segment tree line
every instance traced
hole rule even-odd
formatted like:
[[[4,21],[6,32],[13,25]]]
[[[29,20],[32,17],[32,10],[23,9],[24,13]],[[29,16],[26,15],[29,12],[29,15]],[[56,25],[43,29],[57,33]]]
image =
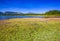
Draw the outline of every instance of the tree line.
[[[0,16],[4,16],[2,15],[6,16],[13,15],[11,16],[16,15],[14,16],[19,15],[60,15],[60,10],[52,10],[48,11],[42,14],[32,13],[28,13],[24,14],[24,13],[12,12],[9,11],[5,12],[0,12]]]

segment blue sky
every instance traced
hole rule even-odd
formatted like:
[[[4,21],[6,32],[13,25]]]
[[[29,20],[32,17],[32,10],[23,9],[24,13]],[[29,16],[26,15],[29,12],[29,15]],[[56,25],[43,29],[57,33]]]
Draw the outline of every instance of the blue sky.
[[[7,11],[20,12],[26,13],[30,12],[37,13],[43,13],[50,10],[60,10],[60,0],[0,0],[0,11]]]

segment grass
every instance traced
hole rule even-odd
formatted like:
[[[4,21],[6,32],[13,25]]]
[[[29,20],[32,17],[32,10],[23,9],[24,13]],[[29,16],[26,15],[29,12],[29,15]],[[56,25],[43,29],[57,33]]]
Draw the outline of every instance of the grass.
[[[8,20],[0,21],[0,41],[60,41],[60,21],[53,21],[55,20],[49,21],[43,21],[31,19],[32,20],[26,19],[10,19]]]

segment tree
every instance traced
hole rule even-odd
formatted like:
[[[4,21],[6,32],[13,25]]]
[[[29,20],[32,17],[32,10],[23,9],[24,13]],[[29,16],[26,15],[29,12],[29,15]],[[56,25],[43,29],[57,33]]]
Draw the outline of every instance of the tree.
[[[56,15],[60,14],[60,11],[58,10],[52,10],[47,12],[44,14],[51,15]]]

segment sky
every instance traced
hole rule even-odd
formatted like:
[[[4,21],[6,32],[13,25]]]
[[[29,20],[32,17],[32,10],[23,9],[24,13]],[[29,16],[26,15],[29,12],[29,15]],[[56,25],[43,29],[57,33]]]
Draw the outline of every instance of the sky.
[[[60,0],[0,0],[0,11],[4,12],[7,11],[19,12],[26,13],[32,12],[33,13],[42,13],[46,12],[50,10],[60,10]]]

